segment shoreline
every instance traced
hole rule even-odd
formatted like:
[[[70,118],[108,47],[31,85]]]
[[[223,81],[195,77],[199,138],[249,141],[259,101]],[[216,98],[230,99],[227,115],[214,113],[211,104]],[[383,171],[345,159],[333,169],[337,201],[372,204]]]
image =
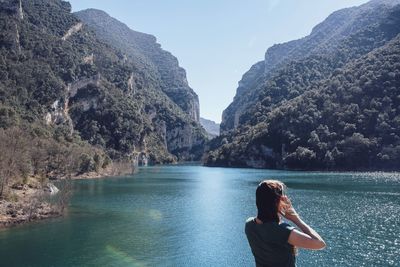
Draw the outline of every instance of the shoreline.
[[[31,184],[27,185],[28,184],[23,185],[19,184],[9,189],[9,194],[8,199],[0,199],[0,230],[10,228],[21,225],[51,218],[59,217],[63,215],[62,212],[58,206],[50,203],[49,199],[55,194],[52,183],[49,183],[44,186],[35,186]]]
[[[243,166],[237,166],[215,165],[208,165],[204,163],[200,166],[212,168],[222,168],[243,169],[264,170],[278,171],[293,172],[302,172],[323,173],[400,173],[400,168],[399,170],[387,169],[356,169],[352,170],[348,169],[308,169],[310,170],[304,169],[296,169],[274,168],[263,168],[259,167]]]
[[[18,183],[8,188],[9,192],[7,198],[0,199],[0,230],[7,229],[26,224],[64,216],[65,211],[64,210],[68,204],[64,204],[64,208],[59,205],[51,202],[55,200],[51,198],[66,198],[62,201],[66,201],[68,197],[62,195],[70,193],[58,189],[54,184],[55,181],[60,181],[68,179],[64,176],[56,176],[56,178],[50,180],[44,185],[33,179],[28,179],[27,184]],[[96,172],[90,172],[78,175],[74,175],[70,177],[70,180],[82,180],[106,178],[130,173],[134,173],[135,169],[129,170],[123,168],[119,170],[116,168],[110,167]]]

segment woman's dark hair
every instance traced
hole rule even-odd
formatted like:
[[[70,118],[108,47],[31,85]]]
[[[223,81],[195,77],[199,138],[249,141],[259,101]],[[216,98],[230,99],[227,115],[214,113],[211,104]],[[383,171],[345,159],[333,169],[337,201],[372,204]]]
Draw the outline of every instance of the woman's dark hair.
[[[274,221],[279,223],[279,215],[278,215],[280,208],[281,199],[285,185],[281,182],[276,180],[263,180],[258,186],[256,192],[256,204],[258,211],[257,218],[263,222]]]

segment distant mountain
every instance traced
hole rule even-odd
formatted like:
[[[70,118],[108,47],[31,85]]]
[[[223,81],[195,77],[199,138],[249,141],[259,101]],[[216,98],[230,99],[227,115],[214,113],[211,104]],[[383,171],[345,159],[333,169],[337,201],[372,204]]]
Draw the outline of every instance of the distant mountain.
[[[400,1],[383,1],[375,0],[358,7],[344,9],[333,13],[322,23],[316,26],[310,35],[301,39],[274,46],[267,51],[265,60],[256,64],[243,76],[233,102],[224,112],[221,127],[222,136],[212,141],[211,150],[207,155],[206,165],[215,166],[239,166],[299,169],[399,169],[400,149],[400,126],[397,122],[399,113],[398,96],[399,92],[398,37],[400,30]]]
[[[202,118],[200,118],[200,122],[201,124],[204,128],[208,134],[209,136],[209,138],[213,138],[219,135],[220,128],[220,124],[215,123],[214,121]]]

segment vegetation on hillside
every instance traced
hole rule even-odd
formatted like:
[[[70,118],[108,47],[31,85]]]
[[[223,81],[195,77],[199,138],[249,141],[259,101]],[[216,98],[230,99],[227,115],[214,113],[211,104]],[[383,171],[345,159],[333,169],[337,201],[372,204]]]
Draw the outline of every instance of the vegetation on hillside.
[[[162,90],[161,81],[154,78],[146,66],[138,63],[119,49],[102,40],[86,25],[73,14],[69,3],[61,0],[2,0],[0,5],[0,198],[11,202],[15,190],[28,190],[26,185],[42,190],[51,179],[66,178],[94,173],[100,174],[115,174],[115,169],[127,170],[126,164],[132,165],[142,163],[168,163],[180,160],[200,158],[206,138],[205,130],[178,103]],[[181,101],[191,102],[193,95],[180,95]],[[158,62],[168,69],[169,62]]]
[[[243,111],[237,129],[226,132],[210,144],[210,150],[205,159],[207,165],[216,166],[245,166],[267,168],[348,170],[385,169],[398,169],[400,157],[399,93],[400,83],[400,51],[398,34],[400,33],[400,7],[393,7],[386,15],[385,19],[373,20],[364,28],[339,42],[334,49],[325,55],[313,54],[303,59],[290,61],[259,85],[260,90],[252,106]]]
[[[263,106],[273,106],[279,104],[281,100],[295,97],[308,89],[311,82],[326,79],[337,68],[341,68],[350,61],[358,58],[385,44],[396,35],[396,23],[390,17],[396,4],[400,4],[399,0],[375,0],[361,6],[339,10],[330,15],[326,20],[315,27],[310,35],[300,39],[273,46],[267,50],[264,61],[256,63],[243,77],[239,84],[234,101],[224,110],[221,125],[221,131],[229,131],[241,125],[248,124],[248,120],[255,110],[252,108],[264,100]],[[271,99],[266,98],[270,94]]]
[[[198,96],[189,86],[186,77],[186,73],[184,69],[180,67],[177,59],[170,53],[162,49],[160,45],[156,42],[156,38],[151,35],[135,31],[131,29],[121,22],[111,17],[103,11],[94,9],[87,9],[75,13],[75,15],[85,23],[89,27],[94,30],[99,38],[120,51],[127,59],[131,59],[131,64],[134,64],[142,72],[146,75],[145,83],[147,87],[153,87],[162,91],[187,114],[192,120],[199,121],[199,109]]]
[[[68,2],[44,0],[22,1],[23,19],[18,16],[19,1],[9,0],[1,3],[0,27],[2,27],[0,43],[0,98],[0,126],[6,128],[22,124],[33,123],[43,131],[53,132],[74,143],[74,135],[103,150],[114,160],[133,156],[137,153],[144,152],[154,163],[175,161],[180,155],[174,155],[175,151],[169,151],[165,144],[167,137],[158,126],[163,122],[168,122],[165,131],[175,128],[193,124],[188,114],[159,89],[156,82],[151,79],[147,69],[126,57],[123,53],[98,39],[95,33],[83,25],[71,12],[71,8]],[[200,126],[194,126],[199,128],[193,138],[201,145],[205,140],[205,135]],[[181,149],[190,151],[191,147],[178,147]],[[77,31],[70,31],[78,24]],[[178,133],[176,138],[181,138]]]

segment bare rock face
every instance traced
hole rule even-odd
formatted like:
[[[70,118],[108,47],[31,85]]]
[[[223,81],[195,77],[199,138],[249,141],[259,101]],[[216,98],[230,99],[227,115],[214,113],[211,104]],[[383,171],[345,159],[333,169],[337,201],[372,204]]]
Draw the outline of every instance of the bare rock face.
[[[199,102],[197,94],[189,86],[186,77],[186,73],[184,69],[180,67],[177,58],[167,51],[163,50],[154,36],[134,31],[127,27],[126,25],[111,17],[103,11],[93,9],[89,9],[75,13],[75,15],[96,32],[100,38],[124,52],[126,57],[129,57],[140,63],[141,66],[149,71],[149,75],[153,77],[156,82],[151,85],[158,87],[189,116],[194,121],[199,122]]]
[[[192,145],[192,136],[191,127],[187,125],[182,126],[184,127],[178,127],[174,128],[167,132],[166,140],[168,145],[168,149],[171,151],[177,150],[177,149],[185,147],[191,147]]]
[[[74,34],[78,32],[82,29],[83,23],[80,22],[76,24],[69,29],[68,30],[64,35],[62,38],[63,41],[67,40],[70,37]]]
[[[70,105],[70,99],[75,97],[78,91],[83,88],[87,87],[89,85],[100,86],[101,76],[99,74],[92,77],[86,78],[70,83],[66,86],[65,95],[53,103],[49,112],[46,113],[45,117],[45,121],[47,125],[55,125],[66,124],[69,128],[71,135],[74,129],[73,126],[73,122],[71,118],[69,113]],[[88,99],[82,99],[74,105],[80,105],[83,111],[88,111],[89,109],[96,108],[98,104],[98,98],[92,98]]]
[[[24,19],[24,15],[22,5],[22,0],[19,0],[19,4],[18,13],[19,17],[21,20]]]
[[[188,84],[185,70],[179,66],[178,60],[170,53],[162,49],[154,36],[134,31],[122,23],[100,10],[89,9],[75,13],[78,18],[82,20],[85,25],[96,33],[99,38],[122,52],[121,61],[125,64],[132,64],[138,69],[145,73],[146,79],[133,72],[126,79],[127,93],[132,96],[138,94],[146,94],[150,88],[165,96],[161,106],[155,101],[146,105],[145,108],[148,121],[151,122],[160,140],[165,146],[167,150],[181,160],[199,158],[199,156],[193,157],[191,150],[198,150],[205,143],[206,135],[199,122],[199,100],[197,95]],[[200,156],[200,151],[194,153]]]
[[[189,125],[177,126],[179,127],[172,128],[167,132],[166,137],[166,141],[168,146],[168,150],[179,157],[188,160],[194,160],[199,157],[203,153],[200,151],[196,151],[200,147],[204,146],[204,140],[198,137],[200,133],[196,133],[196,129],[195,129]]]

